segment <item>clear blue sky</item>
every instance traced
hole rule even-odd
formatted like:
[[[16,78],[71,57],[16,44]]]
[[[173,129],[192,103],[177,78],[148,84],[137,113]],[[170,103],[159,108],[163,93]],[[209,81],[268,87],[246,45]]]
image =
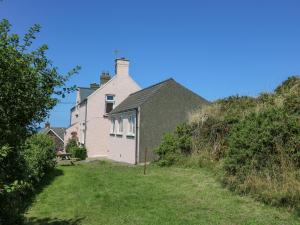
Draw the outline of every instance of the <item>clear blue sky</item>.
[[[102,70],[109,70],[112,74],[114,65],[114,49],[120,49],[120,55],[131,59],[130,74],[143,88],[152,84],[171,77],[195,92],[209,100],[213,100],[235,94],[255,96],[264,91],[271,91],[283,80],[291,75],[300,73],[300,0],[272,0],[268,1],[260,0],[225,0],[193,0],[172,1],[142,0],[113,1],[107,0],[92,1],[32,0],[1,0],[0,5],[0,19],[5,18],[9,20],[13,26],[13,32],[23,34],[33,23],[38,23],[42,26],[42,30],[38,37],[37,44],[47,43],[50,49],[48,55],[59,68],[61,72],[66,72],[76,65],[81,65],[82,69],[79,75],[74,76],[69,83],[87,87],[90,83],[99,81],[99,75]],[[52,111],[50,121],[52,126],[69,126],[69,102],[75,102],[75,94],[71,94],[59,105]]]

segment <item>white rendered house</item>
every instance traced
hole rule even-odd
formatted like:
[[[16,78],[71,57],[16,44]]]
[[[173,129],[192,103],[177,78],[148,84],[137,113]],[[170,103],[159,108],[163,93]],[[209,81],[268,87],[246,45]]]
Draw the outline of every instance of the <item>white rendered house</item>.
[[[91,83],[90,88],[86,88],[78,87],[77,92],[76,105],[71,109],[70,122],[70,126],[66,131],[64,139],[66,144],[70,138],[76,138],[80,145],[87,147],[88,157],[90,158],[107,156],[109,148],[108,146],[108,142],[110,130],[110,122],[108,115],[114,108],[132,93],[141,89],[139,85],[133,80],[129,74],[129,60],[123,58],[115,59],[115,74],[111,79],[108,73],[102,73],[100,81],[101,79],[100,85]]]

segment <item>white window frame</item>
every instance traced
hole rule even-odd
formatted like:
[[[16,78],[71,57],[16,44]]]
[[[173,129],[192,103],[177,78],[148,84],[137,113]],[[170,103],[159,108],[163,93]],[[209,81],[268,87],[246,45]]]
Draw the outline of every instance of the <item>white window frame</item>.
[[[121,117],[118,117],[118,130],[117,134],[122,135],[124,131],[124,125],[123,116],[119,116]]]
[[[113,116],[111,119],[111,125],[110,134],[115,134],[116,128],[116,120]]]
[[[106,94],[105,97],[105,114],[109,114],[107,112],[107,103],[113,103],[113,108],[114,110],[115,100],[115,95],[111,94]],[[113,100],[107,98],[110,96],[114,97],[113,98]]]
[[[136,128],[136,116],[134,115],[129,115],[128,118],[128,122],[129,126],[128,127],[127,136],[135,136]]]

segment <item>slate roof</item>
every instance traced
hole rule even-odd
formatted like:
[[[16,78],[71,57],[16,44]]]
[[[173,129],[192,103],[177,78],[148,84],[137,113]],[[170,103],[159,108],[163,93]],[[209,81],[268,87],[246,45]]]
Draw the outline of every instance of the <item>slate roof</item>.
[[[138,108],[141,105],[145,102],[152,96],[161,88],[166,85],[170,82],[176,82],[171,78],[166,80],[148,87],[136,92],[131,94],[122,102],[114,109],[109,113],[112,114],[113,114]]]
[[[49,128],[42,128],[44,129],[40,130],[40,133],[47,134],[50,130],[56,134],[57,136],[63,140],[64,140],[64,135],[66,128],[58,127],[53,127]]]
[[[81,103],[83,101],[96,90],[94,89],[82,87],[78,87],[80,90],[80,99]]]

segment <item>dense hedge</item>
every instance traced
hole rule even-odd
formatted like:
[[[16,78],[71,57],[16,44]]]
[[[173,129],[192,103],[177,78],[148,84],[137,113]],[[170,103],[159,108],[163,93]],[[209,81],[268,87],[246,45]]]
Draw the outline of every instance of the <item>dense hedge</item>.
[[[255,98],[234,96],[219,100],[197,112],[191,115],[189,124],[179,125],[176,131],[165,135],[161,144],[156,150],[159,157],[159,164],[163,166],[169,166],[173,164],[188,166],[209,166],[218,171],[224,184],[233,190],[243,193],[251,193],[255,198],[271,204],[289,206],[300,210],[300,78],[295,76],[289,78],[276,88],[273,93],[263,93]],[[179,145],[180,141],[191,147],[185,152],[185,145]],[[186,127],[189,129],[180,129]]]
[[[45,175],[49,171],[55,167],[55,147],[53,139],[47,135],[37,134],[28,138],[19,151],[15,151],[15,149],[7,145],[0,147],[0,220],[0,224],[10,225],[13,224],[22,224],[22,214],[24,211],[26,204],[25,200],[28,198]],[[6,161],[13,159],[14,154],[22,168],[23,173],[20,180],[9,179],[10,173],[7,172],[5,165],[10,164]],[[20,155],[16,155],[15,152],[20,152]]]

